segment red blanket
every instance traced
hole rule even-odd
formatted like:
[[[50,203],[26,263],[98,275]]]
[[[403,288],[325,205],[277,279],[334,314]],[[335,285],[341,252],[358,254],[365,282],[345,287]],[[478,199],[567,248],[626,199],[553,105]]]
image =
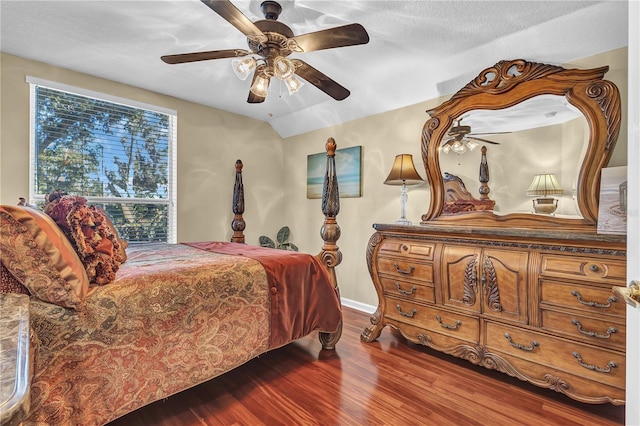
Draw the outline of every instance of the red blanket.
[[[306,335],[315,330],[326,332],[333,332],[337,330],[342,316],[338,293],[332,285],[326,267],[315,257],[308,254],[226,242],[195,242],[186,244],[199,249],[225,254],[249,257],[261,263],[266,272],[270,288],[271,304],[271,320],[270,349],[277,348]]]

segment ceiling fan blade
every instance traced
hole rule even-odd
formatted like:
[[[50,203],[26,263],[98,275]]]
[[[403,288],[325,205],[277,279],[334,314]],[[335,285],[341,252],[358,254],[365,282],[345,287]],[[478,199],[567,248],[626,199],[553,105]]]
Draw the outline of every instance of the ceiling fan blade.
[[[261,103],[265,101],[265,97],[259,96],[254,93],[250,90],[249,93],[247,100],[248,103]],[[255,72],[254,73],[253,78],[251,86],[252,88],[257,78],[259,73],[257,71]]]
[[[161,56],[161,59],[166,63],[171,64],[175,64],[209,60],[218,59],[240,57],[250,54],[252,52],[240,49],[230,49],[226,50],[222,50],[199,52],[181,54],[167,55]]]
[[[503,134],[514,133],[511,131],[503,131],[501,132],[494,132],[476,133],[471,133],[469,134],[475,136],[488,135],[492,135]]]
[[[496,145],[500,145],[500,143],[498,142],[493,141],[476,137],[466,135],[467,139],[471,139],[475,140],[492,144]]]
[[[350,91],[316,69],[301,60],[296,60],[296,74],[311,84],[315,86],[333,98],[339,101],[343,100],[350,95]]]
[[[208,7],[230,23],[246,36],[250,38],[266,40],[266,37],[260,29],[235,6],[229,0],[200,0]]]
[[[364,44],[369,43],[369,38],[368,34],[362,25],[358,24],[351,24],[343,26],[310,33],[304,34],[288,39],[295,41],[297,45],[301,48],[303,52],[315,51],[332,48],[341,47]]]

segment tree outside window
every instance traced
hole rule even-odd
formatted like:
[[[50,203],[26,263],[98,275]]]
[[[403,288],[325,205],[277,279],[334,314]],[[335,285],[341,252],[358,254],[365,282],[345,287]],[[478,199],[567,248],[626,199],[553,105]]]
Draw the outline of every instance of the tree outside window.
[[[175,133],[175,115],[171,115],[35,85],[34,167],[33,200],[42,203],[46,194],[57,189],[76,195],[84,196],[89,202],[102,205],[110,216],[122,238],[130,242],[171,241],[170,218],[172,213],[170,172],[172,159],[170,153]]]

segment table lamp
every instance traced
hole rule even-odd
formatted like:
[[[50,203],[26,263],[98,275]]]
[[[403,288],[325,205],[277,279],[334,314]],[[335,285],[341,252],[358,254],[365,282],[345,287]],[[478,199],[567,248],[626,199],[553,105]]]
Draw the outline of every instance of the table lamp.
[[[395,222],[398,224],[410,225],[413,223],[406,218],[406,204],[408,197],[406,185],[414,185],[422,183],[424,181],[417,172],[413,162],[412,155],[408,154],[401,154],[396,156],[393,166],[388,176],[384,182],[384,184],[391,185],[402,185],[401,196],[401,218]]]

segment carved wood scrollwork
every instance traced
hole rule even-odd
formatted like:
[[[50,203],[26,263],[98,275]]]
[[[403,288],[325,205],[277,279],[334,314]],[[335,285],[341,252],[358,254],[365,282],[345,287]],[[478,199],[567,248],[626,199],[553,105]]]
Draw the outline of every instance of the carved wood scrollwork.
[[[542,379],[527,375],[523,373],[509,362],[497,354],[490,352],[483,346],[457,345],[453,347],[445,347],[435,344],[430,336],[426,334],[420,334],[411,340],[434,349],[466,360],[474,364],[480,365],[487,368],[497,370],[522,380],[530,382],[539,387],[546,388],[565,394],[579,401],[592,404],[600,404],[607,403],[620,404],[625,402],[623,400],[606,397],[585,397],[568,382],[564,378],[549,374],[545,374]]]
[[[478,291],[477,280],[477,264],[478,256],[474,255],[469,261],[466,266],[465,271],[463,287],[463,303],[468,306],[473,306],[476,302],[476,295]]]
[[[490,258],[486,257],[484,261],[483,270],[483,289],[484,293],[487,298],[487,304],[490,309],[496,312],[502,312],[502,306],[500,302],[500,295],[495,268]]]
[[[619,92],[615,84],[602,79],[610,67],[606,66],[592,69],[567,69],[557,66],[517,59],[501,61],[480,72],[478,76],[462,88],[447,101],[427,112],[430,116],[422,130],[422,156],[431,192],[431,204],[427,213],[422,216],[422,223],[449,224],[457,226],[466,225],[476,227],[506,227],[560,229],[564,231],[592,231],[597,223],[600,180],[600,170],[607,165],[619,133],[621,121],[621,105]],[[448,214],[444,209],[446,197],[439,157],[439,148],[452,124],[464,114],[473,110],[499,110],[511,107],[540,95],[564,96],[567,101],[584,115],[589,127],[588,144],[578,175],[575,198],[582,218],[567,218],[520,213],[500,214],[490,211],[465,212],[457,215]]]

